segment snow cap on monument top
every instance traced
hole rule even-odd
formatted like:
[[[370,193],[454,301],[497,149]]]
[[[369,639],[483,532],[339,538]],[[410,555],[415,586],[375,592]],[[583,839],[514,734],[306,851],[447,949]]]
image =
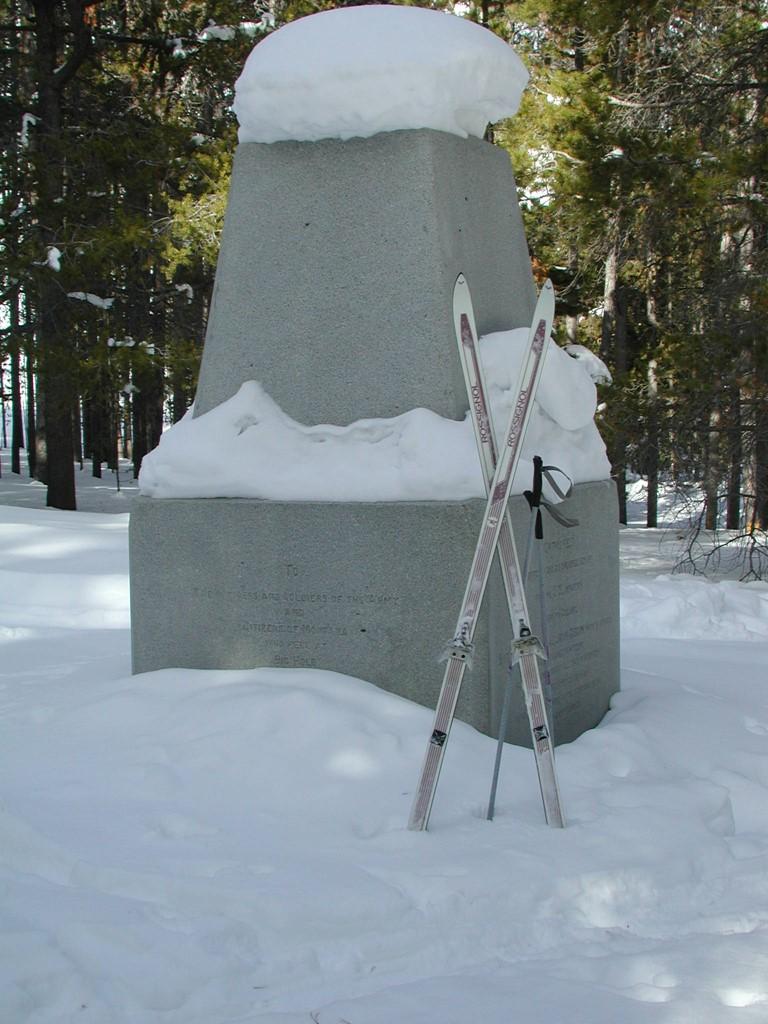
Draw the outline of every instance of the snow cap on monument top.
[[[324,11],[290,22],[254,47],[236,84],[235,112],[239,120],[239,142],[314,141],[325,138],[369,137],[383,131],[426,128],[483,138],[487,124],[515,114],[528,79],[527,70],[513,49],[490,31],[460,16],[420,8],[377,5]]]

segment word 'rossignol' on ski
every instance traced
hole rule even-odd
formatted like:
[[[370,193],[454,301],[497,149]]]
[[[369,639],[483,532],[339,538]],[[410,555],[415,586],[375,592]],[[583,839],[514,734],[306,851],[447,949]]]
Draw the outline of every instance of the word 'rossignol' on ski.
[[[430,739],[427,748],[409,822],[410,830],[423,830],[427,828],[450,729],[454,717],[464,673],[471,660],[475,630],[492,563],[502,532],[504,539],[499,551],[514,633],[514,656],[520,659],[529,717],[537,723],[533,735],[547,822],[556,828],[564,825],[545,710],[536,663],[541,648],[528,627],[521,576],[507,509],[512,483],[522,449],[522,441],[532,413],[536,389],[541,376],[554,315],[554,291],[550,281],[545,282],[536,307],[517,387],[518,398],[512,411],[502,447],[494,469],[491,453],[494,445],[493,431],[475,344],[476,334],[466,280],[459,274],[454,295],[454,313],[465,378],[488,491],[488,498],[453,640],[446,649],[447,662]],[[463,350],[472,334],[472,354]]]

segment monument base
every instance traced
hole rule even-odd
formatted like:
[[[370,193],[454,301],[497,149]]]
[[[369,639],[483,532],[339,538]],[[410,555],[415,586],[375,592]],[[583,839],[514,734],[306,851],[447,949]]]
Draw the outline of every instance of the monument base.
[[[442,677],[441,648],[453,635],[485,502],[295,503],[239,499],[141,499],[135,504],[130,526],[132,644],[134,673],[172,667],[239,669],[266,666],[322,668],[356,676],[429,707],[436,705]],[[599,722],[619,684],[618,518],[615,490],[610,480],[577,486],[567,511],[580,525],[567,530],[550,520],[545,522],[544,561],[550,644],[549,664],[555,695],[555,737],[565,743]],[[473,667],[465,680],[456,716],[484,732],[495,736],[507,681],[511,634],[500,572],[495,564],[477,631]],[[515,669],[513,710],[507,737],[511,743],[531,745],[518,674]],[[510,504],[521,561],[529,535],[530,512],[524,498],[514,498]],[[534,632],[539,631],[539,575],[532,571],[527,592]]]

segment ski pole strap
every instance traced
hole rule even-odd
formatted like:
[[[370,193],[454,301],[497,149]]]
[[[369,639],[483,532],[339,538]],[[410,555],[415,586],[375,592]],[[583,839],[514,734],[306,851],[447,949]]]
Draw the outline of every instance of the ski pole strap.
[[[567,517],[560,513],[555,506],[543,500],[542,505],[557,523],[566,528],[571,528],[579,525],[579,520],[574,517]]]
[[[557,467],[553,466],[542,466],[542,475],[560,501],[566,500],[571,494],[573,490],[573,482],[570,477]],[[553,476],[552,473],[557,473],[567,481],[567,488],[563,490]]]
[[[560,501],[565,501],[571,494],[573,490],[573,482],[569,476],[558,467],[551,465],[543,466],[543,460],[538,456],[533,456],[534,471],[532,489],[523,493],[532,510],[536,510],[536,539],[543,540],[543,526],[540,509],[544,508],[556,522],[567,529],[579,525],[578,519],[567,517],[557,510],[556,506],[542,497],[544,479]],[[567,481],[567,487],[563,489],[553,475],[557,473]]]

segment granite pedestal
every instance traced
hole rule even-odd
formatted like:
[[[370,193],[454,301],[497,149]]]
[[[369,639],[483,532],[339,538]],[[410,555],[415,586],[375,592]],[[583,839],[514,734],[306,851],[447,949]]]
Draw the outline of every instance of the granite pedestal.
[[[256,379],[291,417],[306,424],[345,424],[361,418],[395,416],[420,406],[459,420],[468,404],[454,338],[451,292],[460,271],[470,281],[480,333],[529,325],[536,295],[510,161],[505,152],[484,142],[429,130],[406,130],[360,139],[241,145],[237,150],[195,407],[197,417],[231,397],[245,381]],[[349,673],[434,708],[443,674],[437,658],[452,636],[484,507],[484,502],[356,503],[275,502],[244,499],[142,500],[131,519],[131,583],[133,667],[138,672],[173,666],[196,668],[315,667]],[[572,506],[582,525],[569,533],[552,524],[547,532],[547,588],[551,617],[552,667],[557,693],[556,733],[561,742],[596,724],[618,686],[618,546],[616,500],[610,483],[577,487]],[[500,574],[495,569],[479,625],[473,671],[463,690],[457,715],[485,732],[496,731],[507,673],[510,633]],[[520,744],[530,739],[518,688],[508,738]],[[528,506],[519,498],[512,503],[521,544],[528,535]],[[538,607],[535,578],[531,598],[534,624]]]
[[[442,676],[441,649],[453,633],[485,502],[289,503],[233,499],[138,500],[131,517],[130,540],[133,667],[138,672],[176,666],[195,668],[315,667],[358,676],[429,707],[435,706]],[[569,531],[548,520],[545,535],[545,582],[550,621],[550,664],[556,695],[555,731],[558,742],[569,741],[599,722],[618,683],[618,523],[614,485],[607,481],[577,487],[568,509],[581,523]],[[473,668],[464,685],[457,716],[488,734],[496,733],[507,675],[510,632],[500,573],[495,565],[478,630]],[[517,680],[508,740],[527,745],[531,738]],[[528,534],[530,510],[522,497],[511,502],[521,557]],[[532,621],[538,630],[538,576],[533,573],[529,593]]]
[[[466,394],[453,339],[452,294],[456,276],[462,271],[471,285],[480,333],[529,325],[535,303],[535,291],[510,160],[505,151],[484,142],[426,129],[383,133],[366,139],[240,144],[236,154],[194,413],[203,414],[235,393],[243,382],[255,378],[290,416],[305,424],[346,424],[360,418],[395,416],[419,406],[452,418],[461,418],[467,406]]]

